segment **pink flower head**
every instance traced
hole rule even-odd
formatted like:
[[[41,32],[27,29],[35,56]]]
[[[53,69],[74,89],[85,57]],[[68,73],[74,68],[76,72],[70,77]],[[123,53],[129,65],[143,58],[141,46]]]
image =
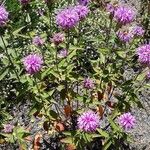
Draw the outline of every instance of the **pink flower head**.
[[[87,4],[91,1],[89,0],[78,0],[78,3],[81,5],[89,5]]]
[[[31,0],[19,0],[22,5],[27,5],[30,1]]]
[[[31,54],[27,56],[23,59],[23,63],[27,72],[30,74],[34,74],[40,71],[41,67],[42,69],[43,60],[41,56],[37,54]]]
[[[130,129],[131,129],[135,126],[136,120],[134,116],[129,112],[127,113],[125,113],[119,117],[118,118],[118,122],[121,127],[127,131]]]
[[[79,5],[78,5],[74,7],[74,9],[77,13],[79,17],[80,20],[84,19],[88,14],[89,12],[89,10],[87,6]]]
[[[44,40],[39,36],[35,36],[33,39],[32,43],[36,46],[42,46],[44,44]]]
[[[56,21],[57,25],[58,25],[62,28],[65,29],[69,29],[75,27],[79,21],[79,17],[77,12],[72,8],[67,8],[63,10],[58,13],[56,17]]]
[[[83,82],[83,84],[84,88],[91,89],[95,88],[94,87],[94,81],[93,80],[89,78],[85,78]]]
[[[90,111],[85,112],[80,116],[79,117],[77,120],[78,128],[83,131],[90,132],[92,132],[96,130],[96,127],[97,129],[100,125],[100,119],[99,115],[94,112],[90,110]]]
[[[135,10],[132,9],[126,6],[121,6],[117,7],[114,13],[114,17],[120,24],[124,25],[130,23],[134,20],[136,15]]]
[[[120,41],[125,42],[129,42],[133,39],[133,35],[131,31],[129,30],[119,30],[117,33],[117,35]]]
[[[58,45],[63,42],[65,38],[64,34],[60,33],[55,33],[51,39],[52,42],[56,45]]]
[[[61,58],[67,57],[68,53],[69,52],[65,49],[63,49],[59,51],[58,57]]]
[[[10,124],[5,124],[4,127],[3,131],[6,133],[11,133],[13,130],[14,126]]]
[[[144,31],[145,32],[143,28],[140,26],[136,26],[138,25],[134,26],[132,30],[134,31],[132,31],[135,36],[140,36],[144,35]]]
[[[8,16],[9,14],[6,10],[4,6],[0,6],[0,27],[1,27],[5,26],[8,20]]]
[[[150,44],[145,44],[141,46],[137,49],[137,53],[139,58],[140,63],[142,63],[142,64],[150,66]]]

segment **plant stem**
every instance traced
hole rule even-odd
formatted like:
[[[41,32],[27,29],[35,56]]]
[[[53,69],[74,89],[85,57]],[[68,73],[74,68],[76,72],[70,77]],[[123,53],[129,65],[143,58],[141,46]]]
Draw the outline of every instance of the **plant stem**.
[[[69,63],[67,59],[67,57],[65,58],[66,60],[67,65],[66,68],[66,72],[65,70],[66,74],[65,78],[66,84],[66,96],[68,92],[68,88],[67,75],[68,72],[67,69]],[[69,46],[70,38],[69,32],[70,33],[68,28],[67,33],[67,38],[66,49],[69,50]]]
[[[43,99],[41,95],[41,92],[38,86],[37,81],[35,75],[34,77],[34,82],[36,86],[38,93],[39,96],[43,104],[43,106],[46,116],[47,114],[46,113],[47,111],[44,105],[45,101],[44,103]]]
[[[70,3],[70,0],[68,0],[68,7]]]
[[[12,32],[10,30],[9,33],[11,38],[12,44],[14,48],[13,48],[15,51],[16,56],[17,56],[17,52],[15,46],[14,45],[14,41],[13,43],[14,36]]]
[[[70,32],[68,28],[67,33],[67,38],[66,49],[69,50],[70,42]]]
[[[79,23],[78,30],[78,39],[77,44],[78,46],[80,42],[82,37],[81,31],[82,27],[82,25],[83,24]]]
[[[109,43],[110,36],[112,25],[112,17],[110,20],[109,29],[106,35],[107,37],[106,38],[106,42],[108,46]]]
[[[79,81],[77,77],[77,96],[79,92]],[[77,98],[77,111],[79,107],[79,102]]]
[[[55,60],[57,70],[58,72],[58,63],[57,50],[57,45],[54,47],[56,47]]]
[[[49,24],[50,31],[50,35],[51,37],[52,32],[51,28],[52,30],[52,6],[47,4],[48,12]]]
[[[5,52],[10,63],[13,67],[14,69],[14,71],[19,82],[20,82],[20,79],[18,74],[16,70],[12,60],[11,59],[10,54],[9,56],[8,50],[2,35],[1,34],[1,38],[5,49]]]

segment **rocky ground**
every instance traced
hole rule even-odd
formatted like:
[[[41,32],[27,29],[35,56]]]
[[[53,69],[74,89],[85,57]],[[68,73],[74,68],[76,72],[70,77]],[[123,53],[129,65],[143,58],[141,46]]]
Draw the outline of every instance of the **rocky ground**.
[[[144,109],[134,108],[132,111],[136,117],[137,121],[137,123],[135,129],[134,128],[131,134],[133,135],[134,139],[134,143],[130,145],[133,147],[133,150],[150,150],[150,89],[146,89],[142,91],[140,97],[141,102],[143,105],[145,109],[144,111]]]
[[[135,127],[130,133],[133,137],[134,142],[130,144],[130,148],[127,148],[127,150],[150,150],[150,92],[149,88],[143,88],[139,95],[140,100],[144,108],[145,109],[140,109],[136,107],[132,109],[132,112],[136,117],[137,122]],[[40,124],[43,122],[43,118],[36,117],[34,120],[30,120],[28,116],[28,113],[31,105],[29,101],[28,100],[25,104],[21,104],[19,105],[14,107],[11,111],[11,112],[14,116],[13,120],[10,122],[13,124],[17,123],[16,122],[27,129],[30,128],[30,131],[32,135],[30,140],[31,140],[28,145],[28,149],[31,150],[32,148],[32,144],[30,143],[33,143],[34,137],[37,133],[42,133],[44,138],[41,140],[40,141],[42,144],[41,150],[59,150],[58,146],[59,148],[60,143],[57,138],[49,137],[45,132],[42,125]],[[17,144],[7,145],[9,144],[2,144],[4,145],[0,145],[0,150],[19,150],[19,148]],[[129,77],[133,72],[130,71],[131,74],[128,73]]]

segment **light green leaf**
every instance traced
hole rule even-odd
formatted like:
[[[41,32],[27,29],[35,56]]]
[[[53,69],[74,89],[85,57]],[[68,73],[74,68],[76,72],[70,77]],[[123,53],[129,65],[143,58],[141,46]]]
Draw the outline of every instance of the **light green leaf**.
[[[109,136],[109,134],[105,131],[104,131],[101,129],[97,129],[97,130],[100,134],[102,137],[108,138]]]
[[[3,68],[0,72],[0,81],[8,74],[9,70],[9,68]]]
[[[111,146],[112,142],[110,139],[106,141],[102,149],[102,150],[106,150]]]

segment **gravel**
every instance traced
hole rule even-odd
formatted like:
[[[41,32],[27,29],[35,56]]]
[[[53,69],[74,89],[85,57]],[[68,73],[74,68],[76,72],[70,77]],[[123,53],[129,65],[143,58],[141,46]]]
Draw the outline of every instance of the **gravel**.
[[[134,141],[131,145],[131,148],[134,150],[150,150],[150,90],[148,89],[144,89],[139,96],[140,98],[140,100],[142,104],[145,109],[133,108],[132,111],[135,116],[136,116],[137,122],[135,129],[133,129],[131,134],[133,137]]]

